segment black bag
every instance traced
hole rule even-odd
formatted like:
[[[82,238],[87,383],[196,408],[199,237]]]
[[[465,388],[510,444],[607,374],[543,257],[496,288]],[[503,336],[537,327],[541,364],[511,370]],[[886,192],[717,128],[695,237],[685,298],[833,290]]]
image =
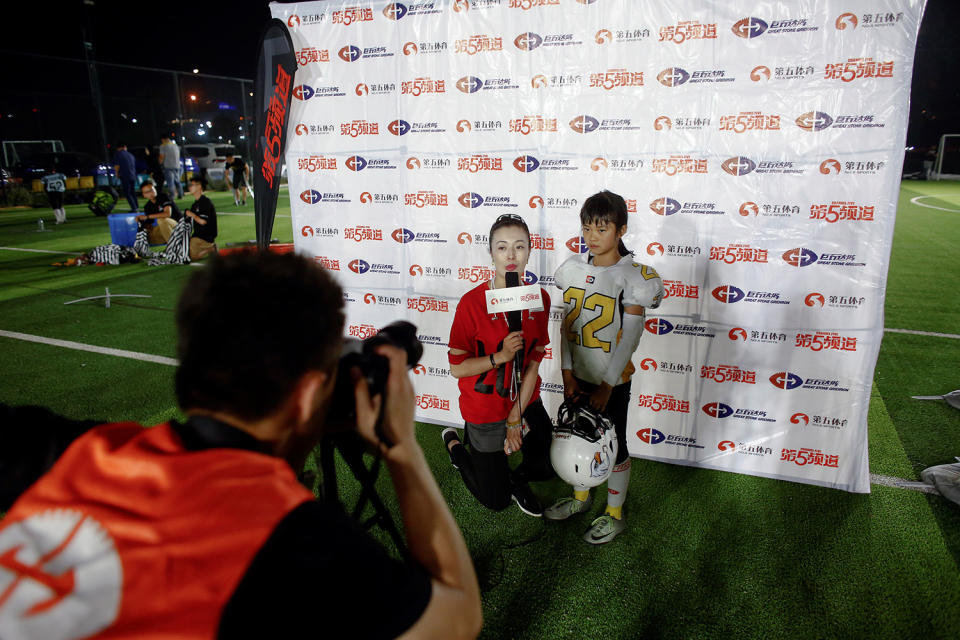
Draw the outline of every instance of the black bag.
[[[111,186],[105,185],[101,185],[96,187],[89,197],[89,208],[98,216],[106,216],[113,210],[119,198],[119,193]]]

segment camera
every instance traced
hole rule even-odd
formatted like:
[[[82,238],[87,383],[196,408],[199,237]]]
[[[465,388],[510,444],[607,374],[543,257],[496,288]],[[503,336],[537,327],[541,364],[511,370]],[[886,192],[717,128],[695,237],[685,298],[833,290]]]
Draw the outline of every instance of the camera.
[[[344,339],[338,366],[338,373],[329,415],[329,422],[344,428],[352,428],[356,423],[356,413],[351,368],[356,367],[366,379],[371,397],[384,393],[389,375],[389,362],[387,358],[374,352],[375,348],[386,343],[401,349],[406,353],[408,368],[415,366],[423,355],[423,347],[417,337],[415,324],[404,321],[396,321],[389,324],[373,335],[363,340],[348,336]],[[377,434],[388,447],[392,444],[383,434],[378,421]]]

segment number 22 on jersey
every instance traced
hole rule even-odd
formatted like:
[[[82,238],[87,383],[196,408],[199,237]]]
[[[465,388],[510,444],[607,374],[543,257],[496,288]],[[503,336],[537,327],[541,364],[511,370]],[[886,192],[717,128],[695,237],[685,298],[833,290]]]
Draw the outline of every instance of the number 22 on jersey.
[[[576,344],[589,348],[599,348],[608,353],[611,349],[611,342],[597,338],[596,334],[603,329],[613,323],[614,317],[617,307],[617,300],[609,296],[599,293],[593,293],[587,297],[585,288],[569,287],[563,292],[563,300],[565,304],[573,302],[573,307],[568,313],[564,322],[564,327],[569,335],[569,339]],[[584,323],[580,331],[575,333],[570,330],[576,323],[583,310],[592,311],[597,313],[592,319]]]

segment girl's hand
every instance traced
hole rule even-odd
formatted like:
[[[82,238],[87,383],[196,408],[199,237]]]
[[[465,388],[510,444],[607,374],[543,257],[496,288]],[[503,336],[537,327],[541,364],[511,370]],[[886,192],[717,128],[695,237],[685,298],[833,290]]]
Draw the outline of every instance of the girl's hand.
[[[604,411],[609,400],[613,388],[607,383],[602,380],[600,384],[590,396],[590,406],[599,411]]]
[[[571,399],[581,394],[581,391],[573,375],[572,370],[568,369],[562,370],[562,375],[564,387],[564,397],[567,399]]]
[[[501,364],[511,361],[516,353],[523,348],[523,339],[521,330],[509,333],[504,339],[502,348],[497,355],[496,360]]]

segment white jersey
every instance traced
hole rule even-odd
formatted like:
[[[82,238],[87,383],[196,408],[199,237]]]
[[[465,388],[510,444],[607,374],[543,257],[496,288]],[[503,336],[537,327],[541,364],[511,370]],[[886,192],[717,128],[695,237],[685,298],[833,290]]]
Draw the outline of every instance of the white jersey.
[[[647,309],[657,309],[664,295],[663,283],[655,269],[634,261],[634,256],[627,254],[612,266],[594,266],[589,253],[571,257],[561,264],[555,275],[556,286],[562,290],[565,309],[562,336],[566,337],[571,352],[574,374],[580,379],[595,384],[600,384],[619,339],[625,306],[640,305]],[[620,381],[627,382],[634,371],[629,362]]]

